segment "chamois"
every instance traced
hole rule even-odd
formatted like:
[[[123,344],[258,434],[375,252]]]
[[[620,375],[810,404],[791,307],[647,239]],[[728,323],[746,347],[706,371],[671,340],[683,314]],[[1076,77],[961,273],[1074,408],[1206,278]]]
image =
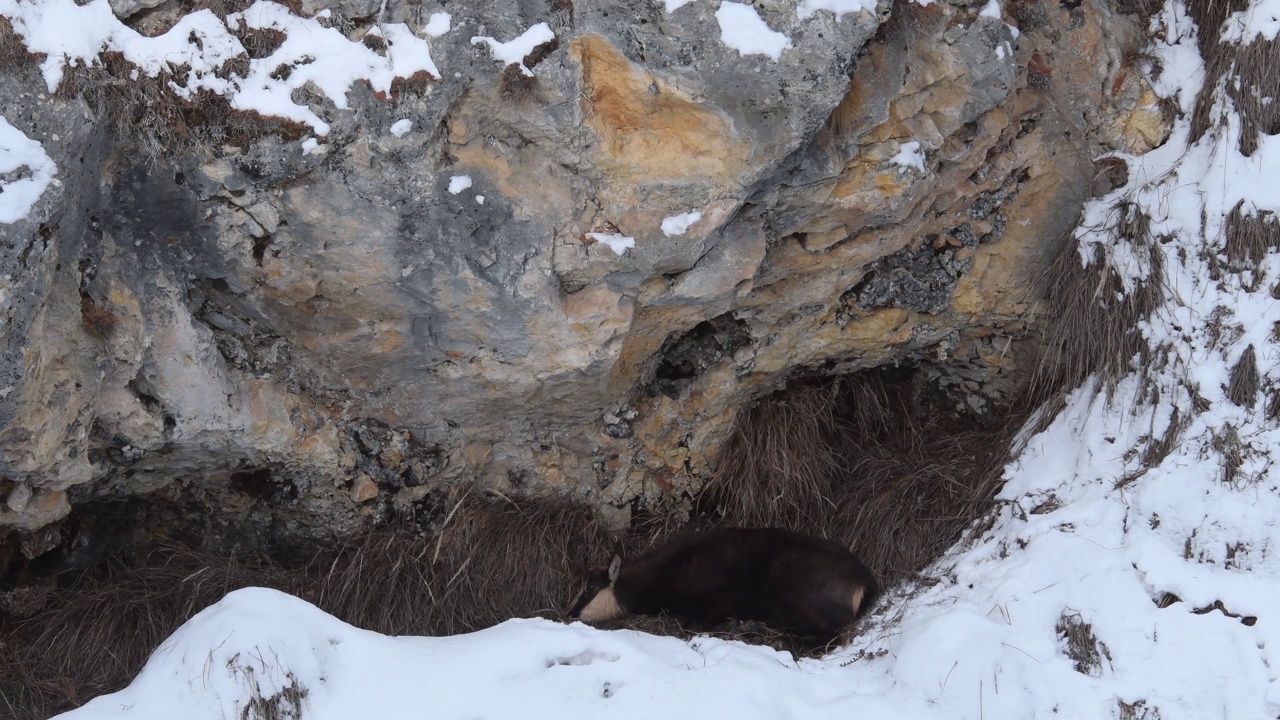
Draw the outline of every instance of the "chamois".
[[[683,537],[626,564],[615,554],[606,572],[589,573],[585,587],[569,614],[591,624],[637,614],[652,615],[667,611],[692,629],[708,629],[725,620],[757,621],[800,637],[834,639],[871,604],[879,588],[871,571],[847,549],[833,541],[779,529],[719,529]]]

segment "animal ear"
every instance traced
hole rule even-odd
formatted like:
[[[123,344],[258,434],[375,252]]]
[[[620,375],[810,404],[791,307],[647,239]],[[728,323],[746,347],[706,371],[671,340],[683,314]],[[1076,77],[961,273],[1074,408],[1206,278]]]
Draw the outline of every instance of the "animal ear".
[[[608,578],[611,583],[615,581],[620,571],[622,559],[619,555],[614,555],[608,569]]]

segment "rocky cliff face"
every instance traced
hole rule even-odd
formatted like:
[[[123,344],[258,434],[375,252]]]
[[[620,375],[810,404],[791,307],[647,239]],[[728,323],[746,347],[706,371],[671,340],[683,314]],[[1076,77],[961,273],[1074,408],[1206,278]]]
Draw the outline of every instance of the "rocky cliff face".
[[[839,15],[810,0],[761,0],[748,8],[790,43],[776,53],[741,54],[718,28],[725,3],[586,0],[482,0],[448,7],[451,30],[430,40],[439,78],[401,78],[388,93],[357,84],[341,104],[307,84],[291,97],[328,126],[269,123],[258,114],[231,112],[215,144],[190,142],[211,120],[184,104],[160,122],[140,121],[153,99],[76,87],[74,70],[58,92],[47,92],[38,57],[24,55],[20,23],[1,24],[0,92],[8,121],[42,144],[58,166],[58,180],[25,219],[0,227],[0,527],[35,531],[65,516],[76,503],[156,491],[197,494],[211,515],[253,522],[274,519],[296,536],[339,536],[425,501],[435,487],[469,479],[505,493],[560,493],[611,509],[675,498],[706,483],[740,409],[796,378],[842,374],[893,363],[925,363],[929,380],[970,411],[996,413],[1026,385],[1036,323],[1053,316],[1036,281],[1087,197],[1107,191],[1123,161],[1092,162],[1103,152],[1143,152],[1164,140],[1168,121],[1144,80],[1138,14],[1097,2],[895,3]],[[433,8],[415,2],[295,5],[291,12],[313,16],[385,55],[388,24],[403,23],[419,36]],[[114,9],[147,34],[163,33],[190,8],[119,3]],[[504,44],[544,21],[553,36],[506,64]],[[129,87],[129,59],[108,56],[94,78]],[[168,132],[174,142],[158,159],[139,150]],[[270,39],[250,57],[270,57]]]

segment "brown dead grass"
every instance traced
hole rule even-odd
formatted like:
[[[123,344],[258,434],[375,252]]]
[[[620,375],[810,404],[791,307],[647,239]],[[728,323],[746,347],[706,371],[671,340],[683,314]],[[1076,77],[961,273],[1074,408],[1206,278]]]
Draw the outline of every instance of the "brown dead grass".
[[[879,368],[828,384],[785,391],[763,401],[741,417],[733,438],[721,455],[716,477],[708,487],[707,500],[729,525],[781,527],[830,537],[855,550],[886,585],[917,572],[956,542],[971,525],[991,508],[991,497],[998,486],[1008,440],[1021,418],[987,429],[919,401],[908,374]]]
[[[521,71],[521,67],[517,62],[506,66],[499,76],[498,85],[499,97],[505,102],[521,107],[529,106],[538,100],[539,94],[539,84],[536,76],[527,76]]]
[[[761,527],[775,526],[794,529],[818,527],[837,507],[831,499],[842,463],[839,435],[835,414],[838,388],[834,384],[783,393],[759,403],[745,412],[736,425],[734,435],[720,454],[716,474],[705,490],[706,496],[733,524]]]
[[[439,635],[473,631],[512,617],[559,617],[571,598],[573,576],[567,552],[572,538],[579,538],[591,558],[607,558],[617,539],[604,530],[589,507],[527,497],[519,502],[466,489],[450,494],[442,504],[448,508],[434,533],[424,538],[400,533],[371,535],[342,549],[325,572],[314,601],[318,606],[358,626],[389,634]],[[412,602],[386,603],[387,598],[413,598]]]
[[[427,533],[412,525],[371,533],[335,550],[323,550],[289,564],[262,554],[229,555],[172,543],[159,544],[151,551],[58,577],[58,587],[49,592],[43,608],[22,618],[0,614],[0,708],[8,708],[10,717],[36,720],[82,704],[93,697],[120,689],[139,671],[152,649],[193,615],[235,589],[251,586],[270,587],[301,597],[350,624],[390,635],[446,635],[481,629],[514,617],[560,618],[579,588],[567,554],[571,539],[577,538],[588,561],[605,562],[617,546],[632,551],[653,545],[658,524],[643,526],[622,538],[607,533],[590,508],[554,500],[524,499],[519,502],[469,489],[459,489],[440,497],[439,514]],[[683,630],[667,621],[665,629],[676,634]]]
[[[1102,676],[1104,654],[1110,661],[1110,653],[1106,646],[1098,640],[1090,624],[1085,622],[1078,613],[1064,611],[1055,627],[1065,653],[1073,662],[1074,669],[1079,673],[1094,678]]]
[[[297,140],[310,132],[305,126],[280,119],[234,110],[223,96],[201,91],[189,99],[180,98],[168,85],[175,79],[165,72],[152,79],[143,75],[130,77],[137,69],[116,52],[107,52],[98,57],[98,62],[67,67],[57,92],[64,97],[83,96],[92,107],[104,116],[117,136],[135,144],[145,158],[151,160],[191,151],[210,154],[222,144],[245,146],[262,137],[277,136],[287,140]],[[280,45],[284,35],[272,30],[256,31],[241,27],[237,32],[250,57],[264,57]],[[8,21],[0,17],[0,65],[32,58]],[[186,0],[182,3],[184,12],[173,14],[174,21],[188,13],[208,8],[221,18],[249,7],[251,0]],[[247,72],[248,57],[239,57],[221,70],[224,75]],[[294,0],[286,0],[283,4],[297,15],[302,6]],[[412,78],[398,86],[401,90],[412,89],[421,79]],[[144,11],[130,20],[135,24],[143,17],[161,11]],[[162,25],[150,29],[152,35],[164,33],[170,27]]]
[[[1269,253],[1280,250],[1280,220],[1272,212],[1244,212],[1243,200],[1226,216],[1224,224],[1225,238],[1223,253],[1227,266],[1236,273],[1247,291],[1256,291],[1266,275],[1258,271],[1259,266]]]
[[[1280,54],[1280,41],[1257,38],[1252,42],[1232,49],[1231,74],[1235,79],[1225,85],[1225,89],[1241,119],[1240,151],[1247,157],[1252,156],[1257,149],[1260,135],[1280,135],[1280,67],[1275,60]]]
[[[20,621],[0,624],[0,705],[8,704],[15,718],[41,718],[82,704],[95,696],[118,689],[139,670],[152,650],[190,616],[235,588],[260,585],[297,593],[303,591],[305,575],[287,572],[266,558],[240,557],[211,558],[208,554],[179,547],[159,547],[139,566],[113,561],[96,573],[65,577],[44,610]]]
[[[274,588],[302,598],[350,624],[390,635],[447,635],[483,629],[513,617],[562,618],[580,588],[572,559],[604,564],[615,550],[631,555],[649,548],[676,529],[663,517],[637,522],[624,537],[609,534],[589,507],[548,499],[513,499],[464,487],[441,495],[428,531],[413,524],[373,532],[334,550],[322,550],[289,563],[262,554],[230,555],[172,542],[159,542],[151,549],[57,576],[57,587],[48,591],[41,608],[20,617],[0,613],[0,707],[16,720],[37,720],[79,706],[93,697],[121,689],[140,669],[153,649],[190,617],[235,589],[252,586]],[[763,626],[729,624],[709,634],[769,645],[792,652],[813,653],[823,651]],[[669,617],[634,617],[607,626],[688,637],[693,634]],[[569,557],[576,542],[580,557]]]
[[[101,62],[90,66],[80,65],[68,68],[57,93],[67,97],[82,96],[91,106],[104,115],[109,126],[118,138],[136,145],[146,159],[153,161],[185,152],[212,154],[222,144],[245,146],[260,138],[272,135],[288,140],[300,139],[310,131],[303,125],[233,109],[224,97],[205,91],[198,92],[189,100],[181,98],[169,88],[170,76],[164,72],[152,79],[142,74],[136,79],[129,77],[134,67],[118,53],[109,52],[100,57]]]
[[[4,17],[0,17],[0,67],[6,67],[36,60],[36,56],[28,52],[24,43],[14,30],[10,21]]]
[[[1195,142],[1215,125],[1214,104],[1228,98],[1241,121],[1239,144],[1240,152],[1248,158],[1256,151],[1260,134],[1272,135],[1280,133],[1280,67],[1275,61],[1280,42],[1259,37],[1249,39],[1243,44],[1221,42],[1220,31],[1224,20],[1233,12],[1244,10],[1249,4],[1243,0],[1195,0],[1188,3],[1188,12],[1197,24],[1199,49],[1205,62],[1205,79],[1192,114],[1191,142]],[[1226,98],[1222,97],[1220,90],[1225,91]]]
[[[1260,387],[1260,378],[1257,365],[1256,352],[1254,346],[1250,344],[1230,371],[1227,392],[1228,398],[1236,405],[1252,409],[1255,405]]]
[[[1157,706],[1148,705],[1147,700],[1138,700],[1133,703],[1127,703],[1122,700],[1117,700],[1118,706],[1118,716],[1120,720],[1161,720],[1161,715]]]
[[[1046,306],[1053,309],[1043,326],[1044,350],[1033,382],[1032,397],[1045,398],[1079,385],[1095,372],[1109,388],[1130,370],[1132,359],[1147,348],[1136,328],[1137,322],[1147,317],[1162,302],[1164,290],[1162,258],[1151,235],[1149,218],[1133,205],[1120,203],[1113,214],[1114,231],[1146,256],[1150,272],[1146,280],[1127,293],[1119,276],[1101,257],[1084,266],[1074,238],[1064,240],[1042,281]]]
[[[105,341],[113,334],[118,322],[116,316],[108,309],[104,307],[87,294],[81,294],[81,320],[82,326],[86,333],[98,340]]]

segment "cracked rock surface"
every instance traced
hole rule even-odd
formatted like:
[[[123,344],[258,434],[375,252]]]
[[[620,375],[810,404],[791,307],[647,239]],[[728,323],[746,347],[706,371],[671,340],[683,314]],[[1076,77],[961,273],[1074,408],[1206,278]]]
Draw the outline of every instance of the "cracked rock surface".
[[[452,30],[431,44],[444,79],[387,100],[356,86],[345,110],[312,96],[311,107],[333,125],[319,152],[303,153],[300,138],[276,134],[146,160],[126,127],[110,126],[107,109],[73,93],[43,93],[35,58],[0,66],[6,119],[40,142],[59,167],[59,180],[25,220],[0,228],[0,433],[0,526],[32,532],[67,515],[74,504],[186,488],[215,516],[265,522],[297,537],[339,537],[413,506],[447,483],[471,480],[507,493],[560,493],[613,509],[695,491],[710,477],[739,409],[794,378],[936,359],[943,386],[1024,383],[1029,331],[1042,316],[1036,280],[1097,180],[1091,158],[1108,150],[1143,151],[1168,132],[1149,86],[1129,60],[1140,20],[1101,3],[1010,2],[1002,19],[978,14],[984,3],[880,3],[877,13],[797,17],[794,0],[756,2],[763,19],[794,42],[777,61],[728,49],[715,31],[715,2],[694,2],[669,15],[658,2],[484,0],[453,7]],[[525,59],[533,78],[503,67],[471,35],[509,39],[545,21],[557,36]],[[358,38],[378,8],[316,1],[302,11],[332,9]],[[890,162],[905,142],[919,142],[925,170]],[[390,1],[385,20],[422,24],[419,7]],[[662,220],[696,210],[702,214],[683,234],[665,234]],[[117,13],[155,24],[165,10],[130,2]],[[588,233],[627,235],[636,245],[620,254]],[[401,118],[414,121],[407,134],[387,130]]]

